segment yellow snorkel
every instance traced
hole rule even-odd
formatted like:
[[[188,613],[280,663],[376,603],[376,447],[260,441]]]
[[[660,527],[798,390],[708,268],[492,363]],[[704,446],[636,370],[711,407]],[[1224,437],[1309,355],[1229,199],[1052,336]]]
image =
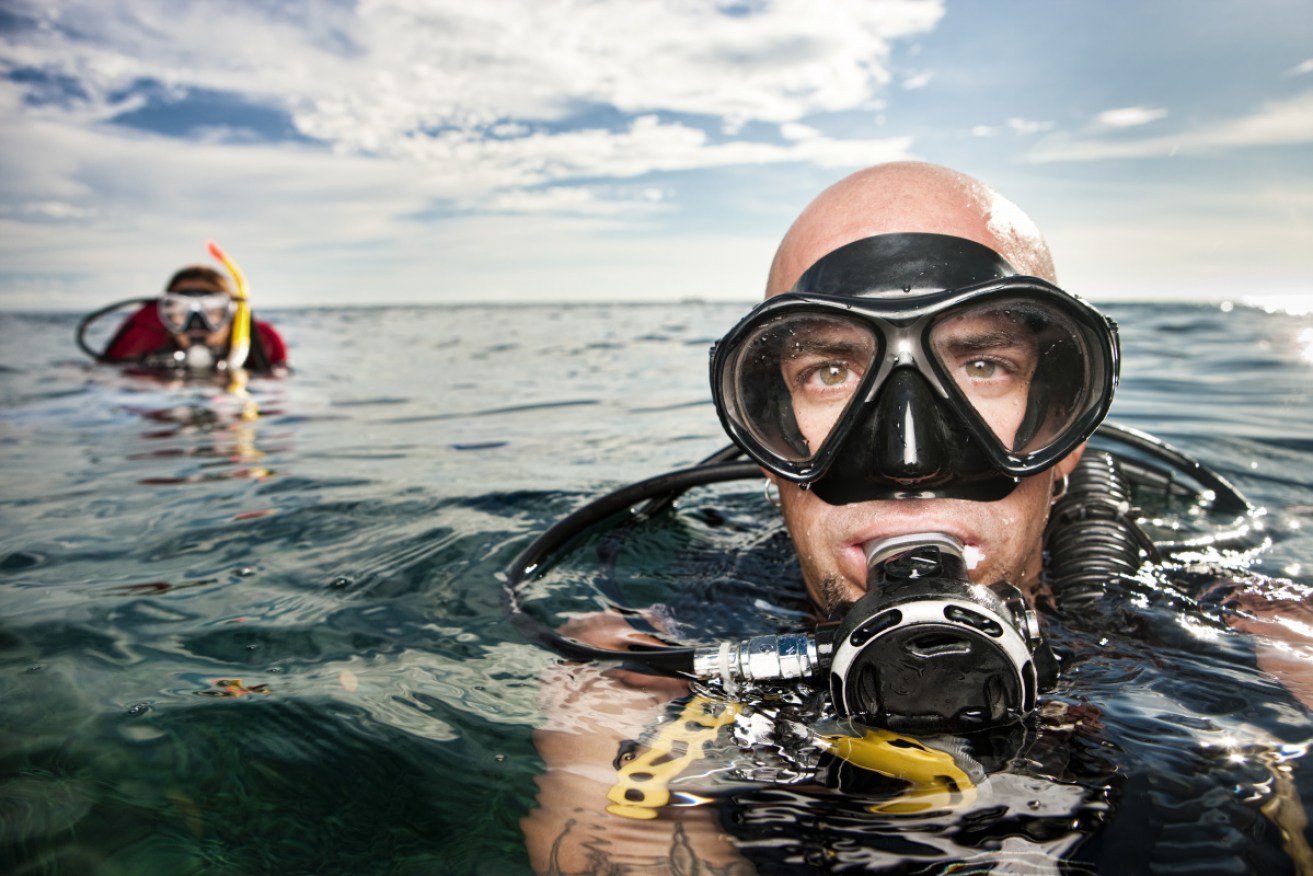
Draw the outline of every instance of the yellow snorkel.
[[[224,265],[234,281],[234,297],[236,309],[233,319],[230,340],[230,350],[227,358],[229,371],[234,371],[243,368],[250,349],[250,310],[247,284],[243,273],[233,260],[213,241],[208,241],[207,246],[211,255]]]
[[[227,363],[230,377],[229,392],[245,396],[247,376],[244,366],[250,350],[251,336],[251,318],[248,289],[244,274],[234,261],[213,241],[208,241],[207,246],[211,255],[222,263],[233,279],[236,308],[232,323]],[[251,419],[258,415],[258,409],[253,400],[248,399],[242,413],[244,418]]]

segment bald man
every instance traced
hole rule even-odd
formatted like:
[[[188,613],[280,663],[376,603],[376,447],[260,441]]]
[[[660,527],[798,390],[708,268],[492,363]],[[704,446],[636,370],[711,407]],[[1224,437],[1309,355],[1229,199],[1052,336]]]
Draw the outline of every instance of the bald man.
[[[971,177],[923,162],[869,167],[834,184],[806,207],[784,236],[771,266],[764,299],[717,343],[712,356],[712,395],[725,430],[773,482],[816,614],[822,619],[866,596],[872,547],[940,537],[960,546],[970,580],[995,592],[1014,587],[1032,604],[1042,573],[1044,535],[1051,509],[1110,404],[1119,360],[1115,326],[1087,304],[1057,287],[1050,252],[1034,223],[1013,204]],[[543,679],[544,722],[534,738],[547,769],[539,778],[538,806],[522,822],[532,866],[539,873],[750,873],[749,853],[787,871],[790,830],[817,835],[814,846],[853,862],[906,864],[930,848],[945,861],[973,858],[975,846],[955,847],[943,821],[915,822],[916,798],[889,810],[862,797],[851,809],[819,809],[813,822],[787,827],[776,824],[808,809],[747,780],[747,811],[707,805],[726,788],[711,777],[735,774],[736,742],[714,728],[733,721],[734,703],[694,693],[681,681],[590,664],[559,663]],[[1048,826],[1031,834],[1002,817],[996,850],[1053,865],[1095,829],[1106,807],[1096,805],[1080,821],[1081,782],[1040,782],[1005,768],[988,776],[995,805],[1015,794]],[[1278,676],[1306,705],[1313,700],[1313,680],[1305,662],[1289,658],[1309,642],[1258,643],[1258,665]],[[571,621],[565,634],[611,650],[653,642],[613,615],[596,615]],[[950,795],[929,804],[951,810],[964,806],[973,780],[905,736],[894,747],[929,755],[934,781],[951,774]],[[1271,613],[1308,622],[1308,606],[1284,603],[1239,614],[1238,626],[1268,624]],[[1274,818],[1291,837],[1302,831],[1303,810]],[[895,816],[865,835],[860,811]],[[907,698],[914,709],[927,695],[924,673]],[[877,850],[892,829],[896,853],[882,860]],[[1083,722],[1056,721],[1049,743]],[[1055,767],[1037,770],[1051,776],[1066,769],[1060,744]],[[1290,853],[1311,861],[1306,844]],[[895,759],[892,776],[911,763]]]
[[[1053,285],[1054,271],[1046,243],[1025,214],[982,183],[943,167],[897,162],[860,171],[819,194],[787,231],[771,266],[764,301],[718,344],[713,366],[713,395],[729,435],[754,458],[777,486],[786,524],[798,552],[807,590],[822,617],[866,590],[865,543],[916,533],[948,533],[965,547],[973,582],[1006,582],[1031,593],[1039,579],[1049,506],[1107,408],[1115,378],[1115,335],[1102,318]],[[625,813],[617,752],[671,721],[670,704],[689,692],[685,683],[614,669],[566,664],[553,668],[543,686],[546,721],[534,738],[548,769],[539,779],[539,805],[522,823],[536,872],[751,872],[734,842],[704,808],[667,807],[654,819]],[[1105,361],[1077,373],[1043,372],[1033,316],[1046,306],[1052,310],[1046,333]],[[575,620],[565,633],[599,646],[622,649],[644,637],[611,616]],[[1028,386],[1062,396],[1068,382],[1098,383],[1059,417],[1048,411],[1023,417]],[[898,326],[899,316],[960,286],[972,290],[965,302],[934,304],[917,326],[935,325],[916,339]],[[1022,325],[1004,325],[999,301],[1032,318]],[[900,430],[890,424],[924,417],[933,430]],[[997,471],[996,456],[1013,469]]]
[[[860,547],[871,540],[904,533],[939,531],[952,533],[967,546],[973,559],[972,580],[989,584],[1005,580],[1027,591],[1033,590],[1041,570],[1043,536],[1052,499],[1079,459],[1084,445],[1080,443],[1042,472],[1020,479],[1011,491],[994,501],[982,502],[954,496],[951,483],[927,492],[930,498],[910,498],[915,490],[904,490],[899,498],[836,504],[768,472],[778,486],[785,521],[799,553],[809,594],[824,611],[858,598],[865,589],[866,561]],[[920,163],[891,163],[860,171],[831,186],[807,206],[785,235],[771,266],[766,292],[767,299],[792,291],[814,291],[795,287],[806,270],[828,255],[854,242],[911,232],[929,234],[980,244],[1002,258],[1015,274],[1056,282],[1050,252],[1037,227],[1020,209],[981,182],[943,167]],[[839,294],[865,298],[880,294],[881,272],[889,266],[873,255],[852,287]],[[915,239],[906,248],[892,251],[917,259]]]

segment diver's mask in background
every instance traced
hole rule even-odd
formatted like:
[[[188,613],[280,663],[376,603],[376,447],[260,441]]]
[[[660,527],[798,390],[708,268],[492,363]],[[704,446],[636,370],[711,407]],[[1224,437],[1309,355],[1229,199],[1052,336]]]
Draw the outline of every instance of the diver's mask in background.
[[[721,421],[733,440],[766,470],[809,489],[830,504],[897,498],[952,498],[992,501],[1011,493],[1019,478],[1049,469],[1088,437],[1106,414],[1118,376],[1119,347],[1115,324],[1084,302],[1042,279],[1019,275],[999,254],[973,241],[938,234],[900,233],[865,238],[830,252],[806,271],[791,292],[760,304],[712,349],[711,388]]]
[[[167,292],[160,298],[158,305],[158,317],[169,332],[177,334],[193,332],[209,334],[219,331],[231,322],[234,311],[234,301],[225,293],[206,288],[202,289],[184,288]]]

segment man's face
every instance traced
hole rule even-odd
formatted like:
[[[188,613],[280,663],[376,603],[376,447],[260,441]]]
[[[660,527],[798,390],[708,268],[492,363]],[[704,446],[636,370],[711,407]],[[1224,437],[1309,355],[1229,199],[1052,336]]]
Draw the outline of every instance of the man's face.
[[[218,329],[211,330],[202,324],[203,320],[191,319],[183,332],[171,331],[171,335],[178,346],[185,350],[194,345],[203,345],[217,353],[225,348],[229,339],[231,328],[230,316]],[[189,279],[168,290],[168,294],[182,296],[198,303],[204,302],[216,322],[219,316],[219,309],[216,305],[223,299],[225,307],[231,308],[231,303],[226,291],[217,285],[201,279]]]
[[[1023,480],[1010,495],[993,503],[950,499],[905,499],[873,501],[834,506],[792,484],[780,483],[783,512],[799,554],[810,594],[827,613],[839,602],[854,600],[865,591],[866,565],[863,544],[873,539],[919,532],[945,532],[958,538],[966,547],[973,580],[988,583],[1004,580],[1027,589],[1037,579],[1054,474],[1046,473]],[[936,356],[960,392],[1005,446],[1012,446],[1026,407],[1039,353],[1033,333],[1020,330],[1016,321],[992,311],[977,311],[940,322],[933,334]],[[810,451],[817,451],[851,400],[867,369],[874,367],[875,341],[862,327],[833,320],[817,320],[796,331],[779,367],[798,428]]]

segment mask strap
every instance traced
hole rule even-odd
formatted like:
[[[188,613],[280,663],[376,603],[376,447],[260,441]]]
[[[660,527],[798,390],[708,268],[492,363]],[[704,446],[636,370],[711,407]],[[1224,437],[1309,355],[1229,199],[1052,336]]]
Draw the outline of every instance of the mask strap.
[[[769,478],[764,479],[763,494],[766,501],[771,505],[778,508],[781,504],[779,489],[778,485]]]
[[[1051,504],[1054,504],[1066,496],[1069,486],[1069,477],[1064,474],[1060,480],[1055,480],[1052,485],[1052,497]]]

